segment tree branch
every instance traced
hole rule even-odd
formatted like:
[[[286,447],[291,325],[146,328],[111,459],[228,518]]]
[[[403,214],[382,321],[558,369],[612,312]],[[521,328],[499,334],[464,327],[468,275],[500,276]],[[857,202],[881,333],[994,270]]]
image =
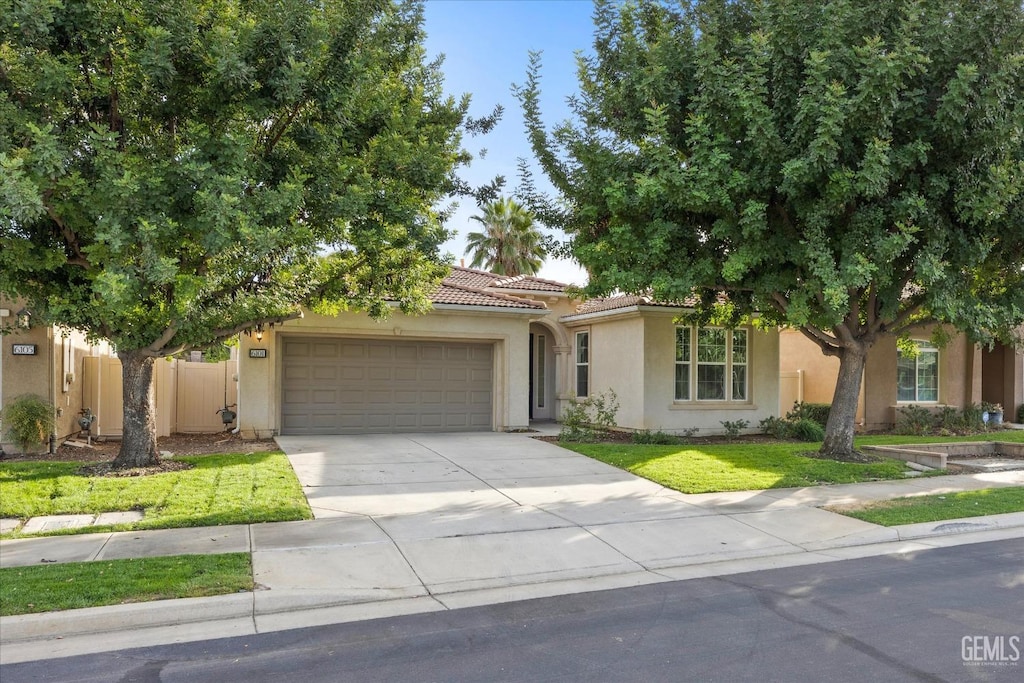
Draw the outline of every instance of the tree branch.
[[[841,352],[835,340],[824,332],[813,326],[808,325],[798,328],[801,333],[821,348],[822,352],[828,356],[839,356]]]

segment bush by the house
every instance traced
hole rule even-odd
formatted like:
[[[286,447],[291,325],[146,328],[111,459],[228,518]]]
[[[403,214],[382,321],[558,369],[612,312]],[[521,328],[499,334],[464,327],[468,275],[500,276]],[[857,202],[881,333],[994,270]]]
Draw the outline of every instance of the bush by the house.
[[[909,435],[924,435],[930,433],[935,422],[935,416],[928,410],[920,406],[912,405],[898,409],[895,430],[896,434]]]
[[[819,403],[798,402],[794,403],[793,409],[787,414],[786,419],[791,422],[795,422],[801,419],[809,419],[823,426],[827,424],[831,408],[831,404]]]
[[[763,433],[778,439],[796,439],[802,441],[824,441],[824,426],[812,418],[799,416],[799,413],[790,412],[785,419],[772,416],[760,421],[759,427]]]
[[[815,420],[808,418],[800,418],[793,422],[791,426],[791,433],[792,437],[798,440],[808,442],[820,442],[824,440],[824,427]]]
[[[1024,403],[1017,407],[1016,416],[1016,423],[1024,423]]]
[[[725,420],[720,422],[725,430],[729,438],[734,438],[740,435],[741,431],[749,427],[750,424],[748,420],[741,419],[732,421]]]
[[[972,403],[960,409],[946,405],[934,413],[922,406],[910,405],[898,409],[895,430],[897,434],[914,435],[965,435],[984,431],[986,426],[982,418],[982,407]]]
[[[4,429],[3,436],[24,451],[47,444],[55,426],[55,411],[53,405],[41,397],[29,393],[14,398],[0,413]]]
[[[631,439],[634,444],[643,445],[675,445],[681,443],[682,438],[674,434],[667,433],[660,430],[649,430],[645,429],[633,432]]]
[[[562,413],[562,425],[559,435],[559,440],[564,441],[580,442],[593,440],[599,432],[607,432],[616,426],[616,416],[619,406],[616,393],[610,389],[608,391],[596,394],[581,400],[574,397],[569,400],[569,404]]]
[[[790,437],[791,433],[791,423],[781,418],[773,416],[769,416],[759,422],[759,429],[765,434],[777,439],[785,439]]]

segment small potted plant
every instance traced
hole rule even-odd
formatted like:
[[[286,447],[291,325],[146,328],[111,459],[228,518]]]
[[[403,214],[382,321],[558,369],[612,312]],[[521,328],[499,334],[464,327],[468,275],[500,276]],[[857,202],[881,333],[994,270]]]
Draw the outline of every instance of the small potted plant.
[[[1003,420],[1003,408],[1000,403],[989,404],[988,410],[989,416],[989,424],[993,426],[998,426],[1002,424]]]
[[[46,451],[49,443],[49,438],[55,427],[55,412],[52,404],[36,395],[26,394],[16,398],[0,411],[0,423],[3,429],[3,452],[9,454],[38,454]]]

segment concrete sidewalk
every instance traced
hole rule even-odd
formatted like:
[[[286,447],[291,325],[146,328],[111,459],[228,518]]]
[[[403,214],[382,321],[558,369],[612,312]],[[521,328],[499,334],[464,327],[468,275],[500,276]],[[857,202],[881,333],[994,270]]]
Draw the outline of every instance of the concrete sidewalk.
[[[681,494],[585,457],[521,435],[491,433],[352,437],[286,437],[279,440],[303,485],[316,517],[314,521],[22,539],[0,542],[0,566],[195,553],[251,552],[258,590],[244,594],[0,618],[0,663],[157,643],[253,633],[722,574],[891,553],[911,553],[932,547],[1024,536],[1024,513],[885,528],[822,510],[820,506],[983,488],[1024,485],[1022,471],[911,479],[860,484],[696,495]]]

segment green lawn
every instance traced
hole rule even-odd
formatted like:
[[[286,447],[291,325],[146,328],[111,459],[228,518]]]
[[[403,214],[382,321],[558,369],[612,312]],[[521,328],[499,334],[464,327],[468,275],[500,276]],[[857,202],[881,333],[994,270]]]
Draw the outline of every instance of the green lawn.
[[[311,513],[300,486],[285,455],[280,452],[194,456],[178,458],[195,466],[191,469],[137,477],[102,477],[76,475],[82,463],[32,461],[22,462],[0,462],[0,517],[27,519],[32,516],[142,510],[145,516],[137,523],[63,530],[53,533],[87,533],[101,531],[203,526],[311,519]]]
[[[901,461],[889,460],[869,464],[843,463],[806,457],[799,454],[817,449],[820,444],[808,443],[777,442],[756,444],[744,443],[704,445],[642,445],[611,443],[588,444],[562,443],[563,447],[594,458],[684,493],[697,493],[778,488],[902,478],[906,467]],[[950,441],[977,441],[994,440],[1024,442],[1024,431],[1002,430],[968,437],[926,437],[883,435],[857,437],[856,445],[927,443]]]
[[[176,598],[211,596],[252,590],[254,585],[249,553],[207,555],[188,555],[87,562],[50,564],[0,569],[0,616],[4,616]]]
[[[833,511],[872,523],[887,526],[937,521],[1024,511],[1024,486],[934,495],[903,498],[875,502],[860,508],[852,509],[837,508]]]

